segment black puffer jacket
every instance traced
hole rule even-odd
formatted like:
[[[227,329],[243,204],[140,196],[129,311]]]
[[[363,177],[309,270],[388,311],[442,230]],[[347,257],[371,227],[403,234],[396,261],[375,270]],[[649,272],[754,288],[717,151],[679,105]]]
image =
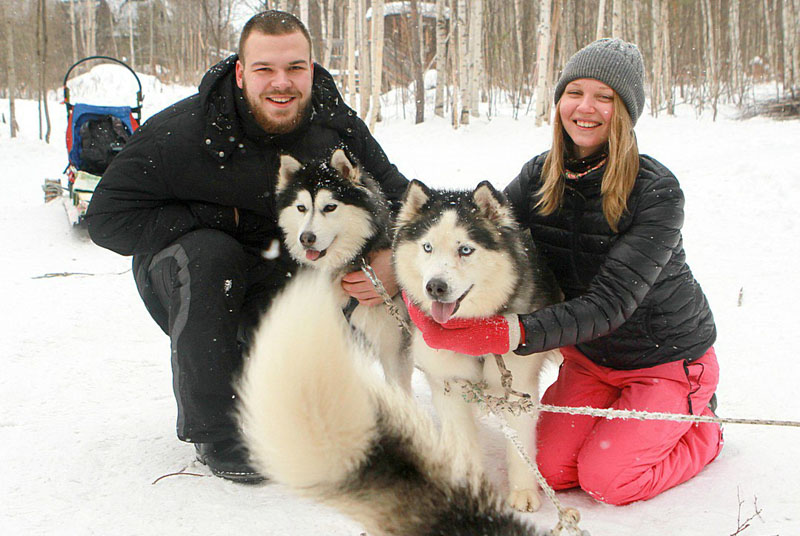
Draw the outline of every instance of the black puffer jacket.
[[[376,178],[390,201],[399,202],[408,182],[390,162],[363,122],[342,100],[330,74],[318,65],[314,66],[312,97],[313,112],[296,131],[283,135],[267,135],[253,119],[234,77],[236,59],[235,55],[211,68],[202,81],[198,93],[167,108],[151,118],[137,130],[106,171],[93,196],[86,219],[90,236],[97,244],[124,255],[134,255],[134,271],[138,281],[151,256],[186,233],[199,228],[215,228],[229,233],[247,246],[261,248],[280,236],[273,192],[281,153],[289,153],[302,162],[330,155],[334,147],[342,146]],[[234,206],[239,210],[239,226],[234,223]]]
[[[540,216],[534,208],[546,152],[525,164],[519,176],[508,185],[506,192],[518,215],[521,225],[528,228],[565,294],[565,302],[521,317],[526,331],[526,342],[516,352],[523,355],[572,344],[597,364],[623,370],[648,367],[672,361],[698,359],[714,343],[716,336],[714,320],[705,296],[686,263],[681,232],[684,216],[684,197],[677,180],[667,168],[648,156],[640,156],[640,169],[617,234],[611,230],[603,215],[600,189],[603,167],[567,184],[562,207],[551,216]]]

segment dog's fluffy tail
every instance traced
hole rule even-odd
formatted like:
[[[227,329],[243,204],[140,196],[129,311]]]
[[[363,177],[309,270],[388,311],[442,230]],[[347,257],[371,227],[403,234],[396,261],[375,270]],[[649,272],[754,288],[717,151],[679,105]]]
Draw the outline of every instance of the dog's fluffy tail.
[[[376,374],[352,339],[334,297],[329,278],[317,271],[298,274],[283,293],[277,297],[258,330],[238,388],[240,419],[250,454],[257,468],[273,479],[309,497],[331,504],[363,524],[370,534],[419,536],[430,534],[470,535],[475,534],[532,535],[534,531],[513,517],[480,473],[468,467],[452,467],[452,454],[456,446],[444,445],[429,416],[398,388],[389,386]]]
[[[356,351],[351,345],[346,325],[332,295],[330,278],[323,274],[301,273],[282,295],[278,296],[272,308],[259,327],[238,389],[241,424],[247,436],[248,447],[255,463],[272,478],[295,488],[306,488],[339,482],[364,460],[366,447],[374,433],[376,417],[367,382],[353,362]]]

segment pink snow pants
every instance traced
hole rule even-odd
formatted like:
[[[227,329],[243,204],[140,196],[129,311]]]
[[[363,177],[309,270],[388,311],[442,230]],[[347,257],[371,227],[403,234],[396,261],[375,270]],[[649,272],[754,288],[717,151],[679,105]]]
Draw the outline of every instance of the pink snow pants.
[[[723,443],[721,426],[717,424],[649,420],[619,419],[541,412],[537,425],[538,465],[547,482],[556,490],[580,487],[595,499],[609,504],[620,505],[650,498],[693,477],[720,453]],[[717,388],[719,369],[713,346],[700,358],[690,363],[679,361],[638,370],[615,370],[595,364],[574,347],[565,347],[561,349],[564,359],[557,379],[546,391],[541,402],[554,405],[640,410],[699,415],[714,415],[706,405]]]

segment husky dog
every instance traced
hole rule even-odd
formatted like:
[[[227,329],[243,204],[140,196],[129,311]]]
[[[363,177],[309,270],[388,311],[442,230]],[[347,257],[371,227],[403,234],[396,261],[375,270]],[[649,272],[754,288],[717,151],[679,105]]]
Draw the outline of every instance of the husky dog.
[[[389,248],[390,215],[385,199],[376,181],[360,168],[352,164],[342,149],[336,149],[329,160],[320,160],[303,165],[291,156],[282,155],[276,191],[277,197],[278,222],[284,234],[284,241],[292,257],[303,266],[328,273],[336,289],[341,306],[353,327],[374,346],[383,366],[386,378],[410,392],[413,364],[407,351],[407,335],[403,333],[397,322],[382,305],[371,307],[360,305],[341,289],[340,282],[344,275],[360,268],[360,262],[369,252]],[[395,300],[399,310],[406,310],[399,295]],[[316,305],[311,301],[305,305],[310,309]]]
[[[533,529],[515,517],[484,478],[479,467],[454,464],[451,455],[456,446],[443,441],[430,416],[401,389],[382,380],[364,359],[365,349],[357,345],[339,309],[339,301],[327,276],[311,270],[299,273],[276,298],[258,329],[237,388],[239,417],[247,447],[256,469],[305,496],[329,504],[362,524],[369,535],[438,536],[519,536],[536,534]]]
[[[561,300],[555,277],[541,265],[529,233],[519,230],[509,202],[486,180],[471,191],[436,192],[415,179],[409,186],[397,218],[393,254],[398,283],[412,301],[440,324],[452,318],[486,317],[498,314],[530,312]],[[474,465],[480,464],[481,454],[473,408],[457,394],[446,395],[445,382],[454,379],[487,382],[490,394],[502,394],[499,369],[494,358],[477,358],[429,348],[417,330],[411,342],[411,354],[415,362],[425,373],[431,387],[433,402],[442,423],[442,433],[462,449],[452,455],[466,457]],[[521,511],[534,511],[541,505],[535,477],[509,440],[507,447],[509,489],[508,504]],[[503,358],[514,379],[513,389],[528,393],[538,401],[540,369],[547,360],[561,361],[560,352],[553,351],[521,357],[509,351]],[[517,416],[507,415],[509,424],[518,434],[528,454],[535,460],[535,435],[536,415],[524,414]]]

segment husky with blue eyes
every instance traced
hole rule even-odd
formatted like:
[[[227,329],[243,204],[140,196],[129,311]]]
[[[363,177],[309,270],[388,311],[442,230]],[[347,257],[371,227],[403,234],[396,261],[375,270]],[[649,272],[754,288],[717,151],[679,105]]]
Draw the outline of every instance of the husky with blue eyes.
[[[279,225],[284,235],[284,242],[291,256],[305,269],[315,269],[329,274],[335,294],[345,315],[360,337],[371,346],[381,362],[387,380],[410,393],[413,363],[408,355],[408,337],[384,306],[363,306],[343,291],[340,283],[343,275],[360,269],[362,260],[371,252],[389,248],[391,225],[388,204],[377,182],[365,171],[350,161],[343,149],[336,149],[329,159],[322,159],[303,164],[289,155],[282,155],[276,189],[276,201]],[[405,309],[399,296],[395,300],[400,312]]]
[[[415,179],[409,186],[397,217],[393,247],[393,259],[397,280],[412,308],[425,314],[426,320],[447,327],[469,318],[528,313],[561,300],[561,295],[554,278],[539,259],[529,233],[519,228],[510,205],[502,194],[485,180],[472,191],[434,191]],[[416,365],[424,371],[431,387],[433,402],[442,423],[442,431],[448,443],[457,447],[454,458],[463,457],[463,465],[480,468],[482,457],[473,405],[467,404],[458,393],[446,394],[445,384],[448,380],[463,379],[475,382],[486,381],[492,394],[503,394],[498,366],[492,354],[476,357],[428,347],[419,330],[412,335],[411,354]],[[539,508],[540,502],[536,478],[510,442],[507,446],[508,482],[508,504],[521,511],[533,511]],[[539,400],[539,377],[543,364],[549,360],[561,362],[560,352],[552,351],[524,356],[509,352],[503,355],[505,365],[513,373],[513,390],[527,393]],[[506,416],[532,459],[536,458],[535,415]]]

